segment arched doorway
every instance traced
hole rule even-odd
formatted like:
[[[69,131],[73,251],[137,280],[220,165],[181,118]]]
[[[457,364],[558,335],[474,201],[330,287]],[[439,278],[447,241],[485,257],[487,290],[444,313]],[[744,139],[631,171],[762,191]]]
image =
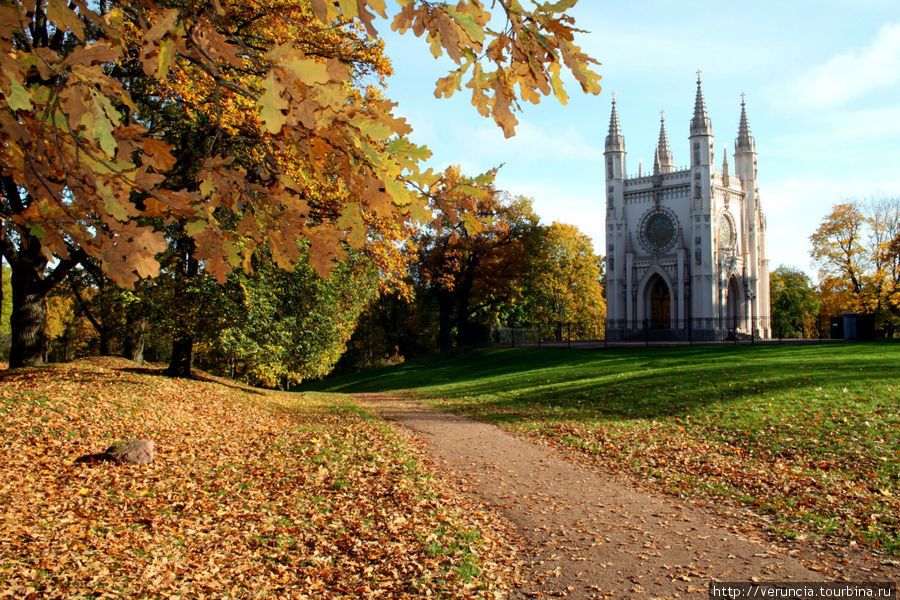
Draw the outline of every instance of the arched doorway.
[[[671,328],[671,293],[669,287],[663,278],[655,273],[648,282],[647,287],[648,312],[650,329],[658,330]]]
[[[736,276],[731,276],[727,289],[725,317],[726,317],[725,327],[729,330],[735,331],[745,329],[743,321],[744,314],[743,313],[744,304],[742,291]]]

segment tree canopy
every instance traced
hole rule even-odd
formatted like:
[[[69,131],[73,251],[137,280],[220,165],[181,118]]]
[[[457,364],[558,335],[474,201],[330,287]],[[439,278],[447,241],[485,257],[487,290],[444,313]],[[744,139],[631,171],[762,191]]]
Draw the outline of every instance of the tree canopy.
[[[862,202],[848,202],[836,204],[811,237],[813,248],[811,256],[819,268],[822,310],[832,314],[849,311],[875,315],[883,331],[892,333],[900,323],[900,245],[896,242],[900,234],[900,198],[884,198]]]
[[[114,282],[128,287],[159,272],[158,255],[168,247],[164,227],[177,222],[188,239],[190,257],[222,283],[232,268],[250,269],[253,251],[264,246],[278,267],[288,269],[305,258],[324,276],[348,248],[362,248],[379,226],[431,220],[423,194],[447,185],[441,174],[420,167],[430,152],[408,140],[409,124],[394,114],[395,104],[362,78],[387,74],[375,23],[387,16],[384,0],[218,0],[210,3],[36,2],[17,0],[0,6],[0,125],[3,233],[0,247],[11,265],[20,303],[13,310],[13,364],[32,363],[44,313],[36,306],[79,260],[94,259]],[[400,0],[391,28],[424,36],[434,56],[447,55],[457,67],[437,83],[435,95],[448,97],[466,85],[480,114],[492,117],[508,137],[514,133],[519,99],[535,102],[549,93],[566,102],[560,74],[566,66],[586,92],[600,92],[594,64],[573,42],[578,31],[566,12],[575,0],[541,3],[528,10],[515,0],[499,0],[488,9],[477,0],[452,3]],[[506,20],[503,28],[488,27],[493,11]]]

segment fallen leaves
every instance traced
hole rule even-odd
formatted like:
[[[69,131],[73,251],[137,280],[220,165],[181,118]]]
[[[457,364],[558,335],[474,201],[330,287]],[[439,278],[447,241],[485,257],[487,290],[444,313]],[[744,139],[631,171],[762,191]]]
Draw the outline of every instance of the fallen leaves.
[[[457,499],[441,492],[407,445],[382,422],[347,404],[335,407],[335,397],[253,393],[226,383],[171,380],[118,359],[96,359],[74,364],[7,373],[0,381],[0,503],[0,597],[136,596],[140,597],[415,598],[440,593],[449,598],[493,597],[504,575],[496,545],[476,532],[480,522]],[[74,464],[76,457],[106,448],[111,442],[140,437],[156,440],[157,461],[148,467]]]

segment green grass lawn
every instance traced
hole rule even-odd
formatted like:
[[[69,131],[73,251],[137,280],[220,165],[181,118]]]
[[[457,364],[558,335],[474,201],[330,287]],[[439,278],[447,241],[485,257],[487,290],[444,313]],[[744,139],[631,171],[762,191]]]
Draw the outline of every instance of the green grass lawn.
[[[596,350],[542,349],[485,350],[420,360],[393,367],[344,376],[305,386],[309,389],[348,392],[406,390],[445,409],[497,423],[512,430],[584,450],[603,464],[638,474],[674,493],[734,501],[755,507],[767,527],[785,536],[819,537],[841,542],[853,541],[900,554],[900,345],[887,343],[806,345],[802,346],[709,346]]]

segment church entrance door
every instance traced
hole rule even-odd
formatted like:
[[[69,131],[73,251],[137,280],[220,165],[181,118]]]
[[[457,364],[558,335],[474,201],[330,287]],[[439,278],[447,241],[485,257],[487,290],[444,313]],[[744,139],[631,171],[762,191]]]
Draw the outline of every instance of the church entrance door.
[[[735,333],[740,329],[744,329],[743,316],[743,306],[741,290],[737,277],[732,276],[729,281],[727,291],[726,306],[726,310],[725,314],[726,318],[725,328]]]
[[[654,275],[648,283],[649,295],[649,307],[650,329],[658,330],[671,328],[671,299],[669,287],[663,279],[658,275]]]

